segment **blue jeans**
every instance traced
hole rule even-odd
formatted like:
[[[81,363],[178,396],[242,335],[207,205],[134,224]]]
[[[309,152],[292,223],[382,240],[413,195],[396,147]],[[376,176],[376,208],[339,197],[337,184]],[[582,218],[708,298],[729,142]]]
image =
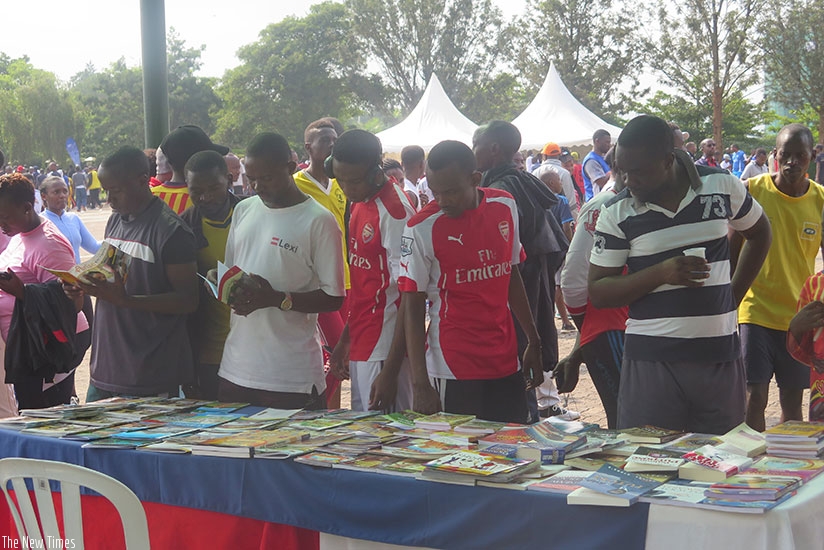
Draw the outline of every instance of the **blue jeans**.
[[[86,208],[87,204],[87,190],[84,188],[75,188],[75,196],[76,204],[77,208]]]

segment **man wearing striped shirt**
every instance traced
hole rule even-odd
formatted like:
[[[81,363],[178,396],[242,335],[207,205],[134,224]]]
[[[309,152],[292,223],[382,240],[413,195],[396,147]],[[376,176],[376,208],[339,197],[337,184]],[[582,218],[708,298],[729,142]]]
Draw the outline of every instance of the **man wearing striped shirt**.
[[[618,428],[651,424],[667,428],[706,433],[723,433],[745,420],[746,381],[737,328],[736,307],[758,273],[771,243],[770,225],[759,204],[755,202],[737,177],[715,173],[701,177],[685,153],[673,149],[673,134],[666,122],[657,117],[641,116],[631,120],[620,135],[616,151],[617,170],[625,174],[626,189],[605,204],[597,221],[589,278],[589,295],[595,308],[630,306],[618,402]],[[730,269],[730,252],[727,235],[730,228],[746,238],[734,274]],[[625,265],[628,273],[621,275]]]

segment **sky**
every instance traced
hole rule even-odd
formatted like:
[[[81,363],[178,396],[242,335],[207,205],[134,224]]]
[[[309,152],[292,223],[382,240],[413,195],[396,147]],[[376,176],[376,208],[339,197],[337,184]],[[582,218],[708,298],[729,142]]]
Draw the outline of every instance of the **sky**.
[[[140,0],[26,0],[4,3],[4,14],[7,21],[24,22],[20,24],[5,24],[0,39],[0,51],[14,58],[27,54],[35,67],[53,72],[62,80],[67,81],[91,62],[96,69],[103,69],[123,56],[129,66],[140,65]],[[199,75],[221,77],[225,71],[240,63],[235,55],[239,47],[257,40],[259,32],[268,25],[291,15],[304,16],[316,0],[166,0],[166,26],[174,28],[189,47],[206,46],[201,57],[203,64]],[[493,0],[501,9],[505,17],[509,18],[526,8],[526,0]]]

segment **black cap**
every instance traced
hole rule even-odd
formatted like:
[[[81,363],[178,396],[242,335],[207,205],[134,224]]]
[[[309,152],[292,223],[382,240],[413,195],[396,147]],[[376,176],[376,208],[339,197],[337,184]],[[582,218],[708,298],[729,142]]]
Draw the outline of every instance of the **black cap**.
[[[208,150],[215,151],[222,155],[226,155],[229,151],[229,148],[221,145],[214,144],[209,137],[200,127],[193,125],[182,125],[171,132],[165,137],[160,146],[169,163],[174,167],[179,167],[181,170],[191,156],[198,152]]]

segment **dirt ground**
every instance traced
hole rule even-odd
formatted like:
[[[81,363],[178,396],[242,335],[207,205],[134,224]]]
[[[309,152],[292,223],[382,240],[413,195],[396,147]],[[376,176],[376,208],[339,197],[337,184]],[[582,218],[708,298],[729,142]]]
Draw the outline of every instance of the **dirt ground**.
[[[584,366],[582,366],[578,385],[573,392],[562,396],[567,407],[580,412],[582,421],[597,423],[606,427],[606,417],[594,386]],[[108,207],[104,205],[103,209],[88,211],[80,213],[80,217],[93,235],[99,239],[103,238],[106,222],[111,212]],[[780,408],[778,402],[778,391],[774,381],[771,385],[769,404],[766,413],[766,422],[768,427],[780,423]],[[89,364],[90,352],[78,369],[76,377],[76,388],[81,400],[85,401],[86,392],[89,382]],[[556,322],[559,332],[559,349],[562,357],[569,353],[573,346],[575,338],[575,333],[570,331],[560,331],[560,321]],[[348,408],[350,401],[349,382],[344,382],[342,389],[342,407]],[[806,418],[809,400],[809,391],[805,391],[804,408]],[[819,258],[816,269],[821,270],[822,264]],[[83,253],[82,260],[88,258],[89,254]]]

